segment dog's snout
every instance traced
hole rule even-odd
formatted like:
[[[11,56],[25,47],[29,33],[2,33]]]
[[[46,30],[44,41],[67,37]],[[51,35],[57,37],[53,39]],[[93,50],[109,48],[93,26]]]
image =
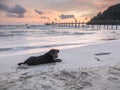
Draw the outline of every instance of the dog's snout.
[[[56,51],[59,53],[59,50]]]
[[[56,55],[54,55],[55,58],[59,58],[58,57],[57,53]]]

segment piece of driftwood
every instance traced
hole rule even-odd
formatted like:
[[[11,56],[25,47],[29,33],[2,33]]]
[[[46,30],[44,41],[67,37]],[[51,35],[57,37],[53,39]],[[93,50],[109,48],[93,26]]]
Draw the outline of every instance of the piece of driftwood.
[[[102,61],[98,58],[94,58],[98,61]]]
[[[100,39],[103,40],[107,40],[105,41],[112,40],[117,40],[117,38],[111,38],[107,39]]]
[[[93,55],[107,55],[112,53],[108,52],[103,52],[101,53],[97,53]]]

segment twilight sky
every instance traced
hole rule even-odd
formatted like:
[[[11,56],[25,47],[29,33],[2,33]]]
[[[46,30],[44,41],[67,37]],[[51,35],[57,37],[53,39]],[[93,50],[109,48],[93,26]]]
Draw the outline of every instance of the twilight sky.
[[[76,19],[81,22],[85,22],[89,20],[99,12],[101,12],[108,8],[110,6],[115,4],[120,3],[120,0],[0,0],[0,24],[27,24],[25,23],[32,24],[42,24],[46,22],[50,22],[54,21],[59,22],[63,22],[74,21]]]

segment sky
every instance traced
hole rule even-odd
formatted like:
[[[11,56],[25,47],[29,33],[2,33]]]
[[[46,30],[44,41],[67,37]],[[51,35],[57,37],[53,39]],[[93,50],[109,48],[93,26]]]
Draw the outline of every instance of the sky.
[[[89,21],[92,17],[96,16],[99,12],[102,12],[108,8],[109,6],[114,5],[120,3],[120,0],[0,0],[0,25],[17,24],[43,24],[49,22],[72,22],[76,20],[79,22],[85,22]]]

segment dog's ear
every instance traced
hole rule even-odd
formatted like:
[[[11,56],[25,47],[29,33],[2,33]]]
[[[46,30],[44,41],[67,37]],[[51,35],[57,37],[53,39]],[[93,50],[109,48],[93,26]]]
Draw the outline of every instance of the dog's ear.
[[[52,49],[48,52],[52,52],[56,50],[55,49]]]
[[[51,49],[52,53],[53,52],[59,53],[59,50],[57,49]]]
[[[54,49],[51,49],[48,53],[49,55],[53,55],[54,51]]]

